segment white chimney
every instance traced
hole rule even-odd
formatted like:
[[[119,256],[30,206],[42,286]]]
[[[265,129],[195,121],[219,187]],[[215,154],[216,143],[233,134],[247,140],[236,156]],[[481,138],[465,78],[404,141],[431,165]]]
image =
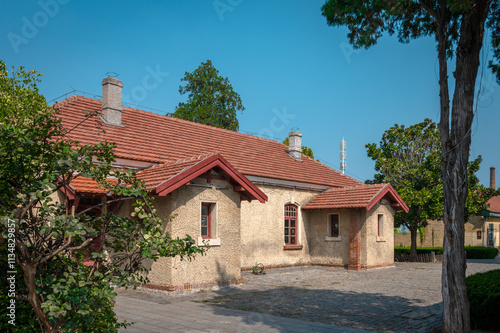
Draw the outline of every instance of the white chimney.
[[[115,78],[111,77],[106,77],[102,82],[103,89],[102,98],[102,109],[101,118],[105,123],[109,125],[122,126],[122,109],[123,111],[122,102],[122,91],[123,83],[119,80]]]
[[[301,132],[297,131],[292,131],[288,134],[289,140],[289,145],[288,154],[294,159],[298,161],[301,161],[302,148],[301,143],[301,139],[302,135]]]

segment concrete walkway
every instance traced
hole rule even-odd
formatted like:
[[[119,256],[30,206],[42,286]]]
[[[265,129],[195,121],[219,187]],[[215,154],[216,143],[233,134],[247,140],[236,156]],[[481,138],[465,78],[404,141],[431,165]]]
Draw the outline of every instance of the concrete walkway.
[[[152,301],[148,301],[120,293],[117,299],[115,309],[120,319],[136,323],[126,329],[121,329],[120,332],[133,333],[183,332],[236,332],[240,333],[261,332],[344,332],[348,333],[367,332],[359,329],[331,325],[251,312],[231,309],[185,300],[179,300],[162,304]]]

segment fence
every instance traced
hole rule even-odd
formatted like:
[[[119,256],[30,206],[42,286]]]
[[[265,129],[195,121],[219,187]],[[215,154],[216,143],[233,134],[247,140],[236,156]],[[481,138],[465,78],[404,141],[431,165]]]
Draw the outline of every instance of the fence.
[[[417,254],[417,260],[414,262],[442,262],[443,258],[443,254],[436,255],[434,251],[429,253]],[[410,262],[410,255],[397,255],[399,256],[395,256],[395,261],[398,262]]]

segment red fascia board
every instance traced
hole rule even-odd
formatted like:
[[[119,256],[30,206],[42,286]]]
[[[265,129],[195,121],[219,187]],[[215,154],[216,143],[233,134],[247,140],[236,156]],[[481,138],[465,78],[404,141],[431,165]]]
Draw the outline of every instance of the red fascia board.
[[[186,183],[200,175],[218,166],[226,172],[232,178],[255,198],[260,202],[263,203],[269,198],[243,175],[236,170],[219,154],[216,154],[194,165],[188,169],[165,182],[159,185],[155,190],[158,195],[163,196],[186,184]]]
[[[392,187],[390,184],[388,184],[382,188],[369,202],[366,208],[368,212],[371,208],[381,200],[387,196],[391,198],[393,202],[397,203],[400,207],[395,207],[397,211],[398,210],[403,210],[406,214],[409,210],[409,209],[402,199]]]

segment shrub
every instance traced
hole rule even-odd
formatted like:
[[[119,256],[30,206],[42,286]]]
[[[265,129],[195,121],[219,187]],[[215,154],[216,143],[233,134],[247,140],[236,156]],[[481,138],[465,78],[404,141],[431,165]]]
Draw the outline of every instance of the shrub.
[[[500,321],[498,317],[500,306],[500,269],[475,274],[466,278],[467,292],[470,304],[471,327],[475,329],[493,330],[496,331],[500,330]]]
[[[430,253],[433,251],[437,254],[442,254],[443,252],[443,248],[441,247],[428,247],[424,248],[422,247],[418,247],[417,250],[417,254],[425,254]],[[399,246],[395,247],[395,256],[404,255],[409,255],[410,253],[410,247],[406,247]]]
[[[465,250],[467,254],[467,259],[492,259],[496,257],[498,253],[498,249],[497,248],[485,247],[479,247],[467,246],[466,245]]]
[[[465,250],[467,255],[467,259],[492,259],[496,257],[498,253],[498,248],[482,247],[465,246]],[[433,251],[437,254],[443,254],[443,247],[417,247],[417,254],[424,254],[429,253]],[[395,256],[404,255],[410,255],[410,247],[397,246],[395,249]]]

